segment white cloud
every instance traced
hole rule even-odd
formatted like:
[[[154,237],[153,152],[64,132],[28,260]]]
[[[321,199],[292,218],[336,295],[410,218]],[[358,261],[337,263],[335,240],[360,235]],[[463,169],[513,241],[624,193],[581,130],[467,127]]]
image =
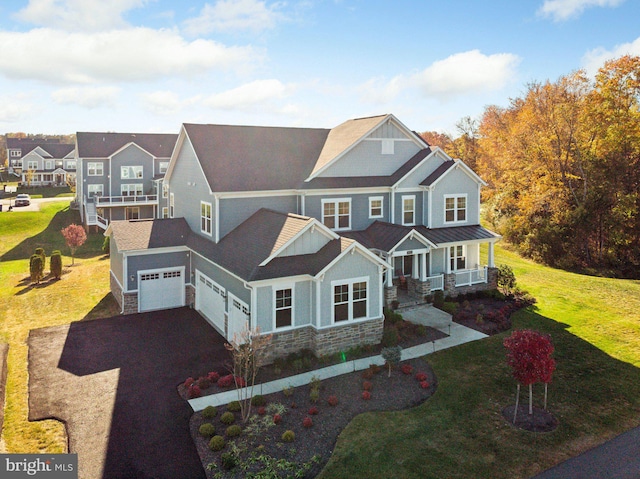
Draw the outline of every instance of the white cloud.
[[[27,6],[14,15],[17,19],[37,25],[65,29],[72,31],[98,31],[116,28],[121,28],[127,24],[122,17],[123,13],[132,9],[144,6],[147,0],[30,0]]]
[[[115,87],[72,87],[54,91],[51,95],[54,101],[59,104],[64,104],[77,105],[88,109],[115,106],[120,89]]]
[[[152,80],[159,77],[174,76],[190,77],[215,69],[248,69],[249,65],[259,60],[251,47],[227,47],[214,41],[199,39],[188,42],[174,30],[157,30],[140,27],[92,34],[84,33],[70,33],[45,28],[32,30],[24,33],[0,31],[0,73],[15,79],[33,79],[54,83],[59,82],[86,83],[112,81],[135,81]]]
[[[268,6],[265,1],[255,0],[219,0],[214,4],[205,4],[199,16],[188,20],[184,22],[184,30],[191,35],[200,35],[215,32],[223,32],[246,31],[258,32],[274,28],[278,20],[284,17],[277,11],[282,5],[278,3]]]
[[[204,100],[204,104],[212,108],[227,110],[243,110],[250,109],[255,106],[262,105],[271,101],[281,99],[286,96],[288,88],[278,80],[274,79],[269,79],[265,80],[258,80],[245,84],[233,89],[217,94],[212,95]]]
[[[162,91],[157,91],[141,95],[143,107],[155,114],[160,115],[169,115],[177,113],[186,106],[197,102],[201,99],[200,95],[182,100],[179,97],[175,92],[164,90]]]
[[[612,50],[607,50],[603,48],[598,48],[587,52],[582,59],[583,66],[589,75],[594,76],[606,61],[626,55],[631,55],[640,56],[640,37],[631,42],[615,46]]]
[[[374,103],[388,103],[395,99],[407,86],[407,81],[406,77],[399,75],[388,81],[382,77],[372,78],[358,88],[361,94],[363,101]]]
[[[616,7],[626,0],[545,0],[538,13],[544,16],[551,17],[556,21],[563,21],[573,17],[579,16],[585,9],[593,7]]]
[[[23,94],[18,94],[11,96],[0,96],[0,103],[2,107],[0,110],[0,123],[17,123],[31,116],[31,114],[35,111],[35,107],[33,103],[31,103],[29,95]]]
[[[520,60],[517,55],[506,53],[487,55],[482,54],[478,49],[452,55],[445,59],[435,62],[424,70],[412,76],[410,81],[422,90],[426,95],[444,97],[502,89],[514,77],[516,67]]]

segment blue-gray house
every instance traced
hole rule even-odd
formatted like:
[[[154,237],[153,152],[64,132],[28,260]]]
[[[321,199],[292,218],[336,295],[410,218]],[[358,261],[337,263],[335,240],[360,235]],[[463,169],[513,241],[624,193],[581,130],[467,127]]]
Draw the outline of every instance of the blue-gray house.
[[[350,120],[332,129],[293,128],[183,124],[163,182],[168,194],[168,219],[111,222],[105,234],[111,236],[111,289],[125,313],[192,305],[228,340],[246,327],[273,334],[274,356],[306,348],[323,355],[361,343],[378,343],[382,335],[383,307],[405,295],[421,298],[438,289],[453,295],[470,290],[495,287],[493,244],[501,238],[479,225],[481,179],[460,160],[453,160],[438,148],[432,148],[391,114]],[[488,265],[480,265],[480,244],[488,244]]]

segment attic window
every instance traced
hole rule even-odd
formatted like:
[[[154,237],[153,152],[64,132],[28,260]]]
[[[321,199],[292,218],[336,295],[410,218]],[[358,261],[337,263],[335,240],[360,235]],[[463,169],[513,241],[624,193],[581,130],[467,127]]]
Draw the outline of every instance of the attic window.
[[[394,140],[392,139],[383,139],[382,141],[382,145],[381,154],[386,155],[393,155],[394,153]]]

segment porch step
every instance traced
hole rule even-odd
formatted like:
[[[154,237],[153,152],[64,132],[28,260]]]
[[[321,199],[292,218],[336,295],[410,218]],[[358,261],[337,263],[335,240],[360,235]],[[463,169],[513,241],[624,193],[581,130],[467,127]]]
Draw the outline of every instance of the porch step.
[[[397,312],[402,314],[403,312],[410,311],[416,309],[423,308],[430,305],[424,301],[415,300],[413,301],[407,301],[400,304],[396,310]]]

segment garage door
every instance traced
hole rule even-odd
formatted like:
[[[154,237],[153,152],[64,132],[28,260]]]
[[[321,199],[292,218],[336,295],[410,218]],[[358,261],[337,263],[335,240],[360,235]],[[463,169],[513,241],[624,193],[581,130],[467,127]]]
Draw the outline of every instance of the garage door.
[[[229,329],[227,339],[235,341],[238,343],[242,342],[242,333],[248,330],[249,326],[250,313],[248,305],[230,293],[229,296]]]
[[[184,267],[180,268],[142,271],[138,272],[138,292],[139,312],[180,307],[185,305],[185,294]]]
[[[215,327],[224,334],[225,328],[224,320],[225,318],[225,290],[219,285],[205,275],[196,270],[197,279],[196,286],[196,309]]]

